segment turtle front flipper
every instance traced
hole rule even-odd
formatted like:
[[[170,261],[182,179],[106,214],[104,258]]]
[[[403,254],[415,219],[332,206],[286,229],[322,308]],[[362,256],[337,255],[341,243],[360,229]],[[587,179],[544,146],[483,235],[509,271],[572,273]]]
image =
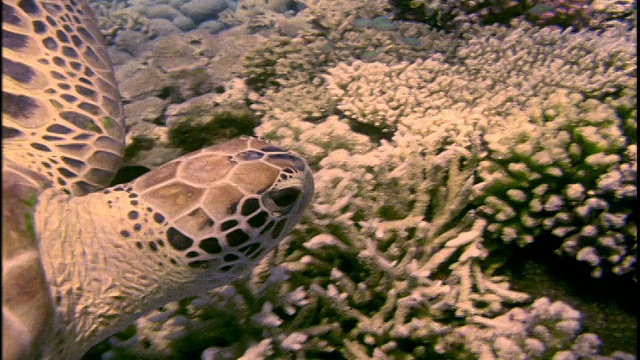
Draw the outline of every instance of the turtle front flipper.
[[[2,109],[3,157],[49,178],[55,186],[70,194],[81,195],[108,185],[121,163],[124,139],[123,111],[111,64],[94,16],[84,2],[48,2],[11,0],[2,2],[3,65],[2,70]]]

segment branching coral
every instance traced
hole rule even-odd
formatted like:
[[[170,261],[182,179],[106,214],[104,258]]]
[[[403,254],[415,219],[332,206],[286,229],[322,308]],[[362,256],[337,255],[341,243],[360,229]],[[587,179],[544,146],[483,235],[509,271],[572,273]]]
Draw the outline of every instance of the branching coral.
[[[469,319],[469,324],[458,328],[454,333],[462,338],[465,345],[470,351],[482,359],[536,359],[545,358],[552,354],[555,359],[599,358],[598,349],[601,343],[597,336],[589,333],[576,336],[580,330],[580,313],[565,303],[558,301],[552,302],[547,298],[539,298],[530,306],[513,309],[500,316],[491,319],[480,316],[474,316]],[[616,353],[612,357],[618,359],[634,359],[630,354]]]
[[[489,160],[481,163],[478,172],[483,181],[476,186],[483,203],[480,210],[494,221],[488,232],[507,242],[515,241],[522,245],[547,237],[562,239],[561,251],[589,264],[594,268],[592,275],[599,278],[604,269],[619,275],[635,272],[637,241],[634,206],[637,196],[637,145],[627,138],[623,127],[624,121],[614,107],[579,95],[560,91],[541,104],[540,113],[531,119],[542,125],[510,129],[509,134],[499,131],[486,136],[490,150]]]
[[[509,242],[516,239],[523,245],[547,233],[563,240],[562,251],[594,266],[593,276],[600,277],[603,266],[617,274],[633,273],[637,239],[632,202],[636,200],[637,148],[635,141],[635,64],[628,40],[611,31],[595,37],[586,33],[572,34],[555,30],[521,28],[504,33],[499,28],[492,36],[473,38],[455,54],[460,65],[449,65],[436,55],[428,60],[389,66],[384,64],[355,62],[351,65],[342,64],[328,71],[327,86],[345,117],[391,134],[399,129],[428,138],[421,130],[427,124],[442,122],[457,126],[455,119],[466,119],[467,124],[475,122],[484,133],[482,141],[489,151],[478,169],[481,182],[475,186],[480,210],[491,221],[488,232]],[[604,258],[611,264],[600,266]],[[462,133],[463,137],[474,139],[470,134]],[[603,38],[613,40],[601,45]]]
[[[425,25],[415,24],[393,24],[397,31],[386,31],[358,26],[358,20],[369,20],[383,14],[384,7],[374,1],[361,0],[349,2],[348,9],[342,9],[345,3],[314,1],[312,6],[300,12],[296,17],[314,25],[314,29],[306,29],[299,32],[297,37],[281,36],[273,36],[259,48],[249,53],[243,60],[248,84],[257,91],[262,92],[269,87],[278,92],[282,87],[290,87],[303,84],[310,86],[317,77],[317,75],[341,62],[351,62],[357,58],[367,62],[380,61],[395,63],[425,58],[437,53],[447,51],[455,40],[452,35],[437,32]],[[320,25],[317,17],[328,12],[325,8],[340,8],[335,14],[340,25],[340,31]]]
[[[328,0],[301,0],[307,7],[309,12],[317,24],[326,29],[331,29],[338,32],[345,27],[350,25],[353,20],[360,18],[374,18],[378,16],[386,15],[391,8],[387,1],[383,0],[361,0],[351,1],[347,3]]]
[[[634,13],[634,2],[627,0],[599,0],[595,1],[575,0],[531,0],[525,1],[503,0],[458,0],[452,1],[430,0],[395,0],[394,3],[399,10],[402,17],[418,20],[440,29],[451,31],[463,29],[472,24],[480,23],[485,24],[500,23],[507,24],[513,20],[521,20],[525,19],[538,26],[547,26],[552,25],[568,28],[580,29],[584,28],[601,29],[614,26],[618,20],[628,18]]]

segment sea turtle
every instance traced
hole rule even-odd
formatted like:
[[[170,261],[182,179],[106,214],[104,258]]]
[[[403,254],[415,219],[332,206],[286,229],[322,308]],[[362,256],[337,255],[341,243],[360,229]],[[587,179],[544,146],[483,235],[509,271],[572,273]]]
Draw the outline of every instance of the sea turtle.
[[[118,90],[104,43],[88,6],[80,0],[13,0],[2,2],[3,77],[2,88],[2,153],[3,359],[45,358],[58,359],[77,359],[94,344],[132,323],[135,319],[163,304],[221,286],[241,277],[297,223],[313,194],[314,185],[309,167],[301,157],[258,138],[237,139],[182,156],[126,184],[105,188],[120,165],[123,153],[124,126]]]

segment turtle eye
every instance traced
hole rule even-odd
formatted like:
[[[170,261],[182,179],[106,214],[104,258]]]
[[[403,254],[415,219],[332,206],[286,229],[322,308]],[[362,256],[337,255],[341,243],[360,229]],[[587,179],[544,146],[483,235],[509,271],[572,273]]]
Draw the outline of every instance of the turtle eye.
[[[271,210],[275,212],[285,211],[294,204],[300,198],[301,192],[300,188],[292,187],[287,187],[289,188],[278,189],[265,193],[263,200],[266,206]]]

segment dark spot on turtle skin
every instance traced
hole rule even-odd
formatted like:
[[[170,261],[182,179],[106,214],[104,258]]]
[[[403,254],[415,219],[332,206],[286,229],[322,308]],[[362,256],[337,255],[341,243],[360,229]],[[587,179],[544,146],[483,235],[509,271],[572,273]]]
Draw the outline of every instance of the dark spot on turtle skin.
[[[20,25],[21,21],[19,17],[15,15],[15,9],[9,5],[4,3],[2,3],[2,21],[5,23],[15,25]]]
[[[265,156],[264,155],[263,153],[257,151],[250,150],[239,153],[237,157],[242,160],[247,161],[251,161],[260,159]]]
[[[78,53],[72,48],[68,46],[63,46],[63,52],[62,50],[63,55],[64,55],[69,58],[78,59],[79,57]]]
[[[198,261],[193,261],[188,264],[189,267],[194,268],[206,269],[210,267],[211,266],[211,262],[206,260],[196,260]]]
[[[239,202],[235,202],[230,205],[227,210],[227,214],[232,215],[230,214],[235,214],[237,210],[237,205],[238,207]]]
[[[23,0],[18,3],[18,5],[22,10],[28,14],[32,15],[40,13],[40,9],[36,2],[32,0]]]
[[[85,67],[84,74],[89,77],[91,77],[95,76],[95,72],[88,67]]]
[[[62,94],[61,97],[62,99],[71,104],[72,104],[78,101],[78,98],[70,94]]]
[[[240,257],[236,255],[232,254],[229,254],[225,255],[224,258],[223,258],[225,262],[233,262],[239,259],[240,259]]]
[[[74,46],[79,47],[83,44],[83,41],[76,35],[72,35],[71,37],[72,43],[73,41]]]
[[[194,251],[191,251],[186,254],[187,259],[188,258],[194,258],[199,256],[200,254],[198,252]]]
[[[17,129],[9,127],[3,125],[2,128],[2,138],[5,139],[9,139],[24,136],[23,132]]]
[[[210,254],[217,254],[221,252],[222,248],[219,243],[218,239],[214,237],[210,238],[207,238],[201,241],[199,245],[200,248],[206,252]]]
[[[294,204],[299,198],[301,194],[301,190],[297,188],[288,187],[290,188],[279,189],[271,191],[267,194],[273,201],[277,206],[281,208],[285,208],[290,206]]]
[[[164,247],[165,245],[164,241],[161,239],[157,239],[156,241],[160,247]]]
[[[269,160],[285,160],[292,163],[296,169],[302,172],[306,169],[306,166],[303,160],[296,156],[288,153],[284,154],[273,154],[268,156]]]
[[[77,177],[77,174],[76,174],[65,168],[60,167],[59,169],[58,167],[58,172],[63,176],[68,179]]]
[[[5,74],[14,80],[21,83],[30,83],[33,79],[35,77],[35,73],[31,67],[25,64],[18,62],[13,61],[7,58],[3,57],[2,60],[2,68],[3,74]]]
[[[265,250],[264,248],[260,248],[256,253],[250,256],[250,258],[254,260],[258,258],[264,251]]]
[[[3,48],[8,48],[13,50],[17,50],[17,51],[26,46],[28,41],[28,37],[24,35],[4,29],[2,31],[2,44]]]
[[[57,180],[58,184],[62,186],[66,186],[67,184],[67,182],[62,178],[57,178]]]
[[[70,61],[70,65],[72,69],[78,71],[79,73],[82,68],[83,67],[82,64],[76,61]],[[82,80],[82,79],[83,78],[79,79]]]
[[[192,217],[198,215],[198,214],[200,211],[200,209],[195,209],[191,211],[186,215]]]
[[[54,124],[46,128],[48,132],[60,134],[68,134],[74,131],[62,125],[58,124]]]
[[[155,242],[151,241],[149,241],[148,244],[150,248],[153,252],[157,252],[158,248]]]
[[[42,21],[38,20],[34,21],[32,23],[34,30],[35,33],[40,34],[46,33],[47,29],[47,25]]]
[[[158,213],[154,213],[153,215],[153,219],[156,223],[160,224],[164,223],[165,219],[165,218],[162,214]]]
[[[31,147],[39,151],[47,152],[51,152],[51,149],[45,145],[44,144],[34,143],[30,143]]]
[[[260,235],[263,235],[273,227],[275,223],[275,221],[271,220],[267,225],[267,226],[260,231]]]
[[[62,156],[61,158],[64,163],[74,168],[79,170],[84,168],[85,167],[85,163],[82,161],[65,156]]]
[[[78,27],[77,30],[79,34],[85,38],[86,38],[91,42],[95,42],[95,39],[92,34],[83,27]]]
[[[69,43],[69,39],[66,33],[60,29],[56,31],[56,36],[59,41],[65,43]]]
[[[232,265],[227,265],[220,268],[220,270],[224,272],[228,272],[230,270],[235,266]]]
[[[281,234],[281,233],[285,226],[287,222],[287,219],[281,219],[275,226],[272,233],[272,237],[273,239],[277,239]]]
[[[95,105],[85,102],[81,102],[77,107],[95,116],[98,116],[100,113],[100,108]]]
[[[72,124],[83,130],[85,130],[97,133],[102,134],[102,130],[93,122],[93,119],[85,115],[81,114],[77,112],[69,111],[60,112],[60,116],[67,121]]]
[[[269,217],[267,212],[263,211],[262,211],[257,214],[249,219],[248,221],[249,225],[256,229],[259,228],[265,224]]]
[[[135,223],[133,227],[134,231],[138,232],[142,229],[142,225],[139,223]]]
[[[136,198],[139,196],[135,193],[130,193],[128,197],[132,199]]]
[[[170,261],[171,264],[176,265],[177,265],[177,261],[173,258],[171,258]]]
[[[16,119],[20,119],[27,118],[33,113],[38,106],[35,100],[27,96],[21,95],[16,95],[2,91],[2,113],[10,116]]]
[[[250,239],[250,236],[240,229],[236,229],[226,235],[226,239],[228,244],[233,247],[238,246],[244,243]]]
[[[42,42],[46,49],[53,51],[57,51],[58,49],[58,44],[52,37],[48,37],[44,39],[43,38]]]
[[[139,202],[136,200],[131,200],[130,203],[131,205],[135,206],[139,205]]]
[[[75,143],[77,144],[56,144],[56,147],[64,150],[74,152],[78,151],[82,151],[88,146],[85,144],[81,144]]]
[[[254,243],[243,247],[238,250],[241,252],[242,252],[248,256],[252,254],[254,252],[261,247],[261,244],[259,243]]]
[[[266,152],[286,152],[286,150],[276,146],[270,145],[268,145],[260,149],[261,151]]]
[[[144,248],[143,244],[139,241],[138,240],[135,244],[137,248],[138,247],[139,249],[143,249]]]
[[[50,25],[55,28],[55,27],[59,26],[58,25],[54,18],[48,15],[46,16],[46,20],[49,24]]]
[[[167,232],[167,239],[170,245],[175,249],[180,251],[185,250],[193,245],[193,240],[172,227],[170,227]]]
[[[93,90],[83,86],[79,85],[75,85],[74,87],[77,93],[78,93],[84,97],[91,100],[95,100],[97,99],[96,92]]]
[[[125,230],[121,230],[120,233],[120,235],[126,238],[129,238],[130,236],[130,235],[129,231]]]
[[[57,109],[62,109],[62,105],[58,100],[54,99],[49,99],[49,103],[55,107]]]
[[[221,231],[225,231],[230,229],[238,225],[239,223],[238,221],[234,220],[230,220],[223,222],[220,226]]]
[[[241,208],[241,214],[245,216],[252,214],[260,208],[260,204],[258,199],[256,198],[250,198],[246,200],[245,200]]]
[[[139,214],[138,212],[133,210],[128,213],[127,216],[129,220],[134,220],[139,218]]]
[[[52,142],[56,142],[58,141],[65,140],[65,138],[56,136],[48,135],[43,135],[42,138],[44,140]]]

